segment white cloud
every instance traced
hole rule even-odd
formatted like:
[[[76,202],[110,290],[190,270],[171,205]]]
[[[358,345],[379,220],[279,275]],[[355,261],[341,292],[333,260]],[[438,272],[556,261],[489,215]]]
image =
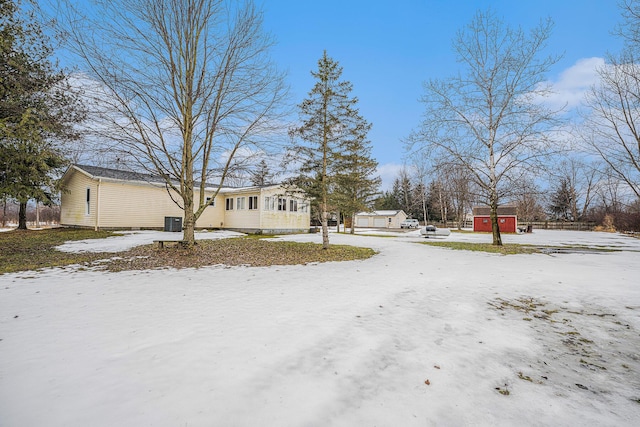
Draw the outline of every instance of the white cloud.
[[[392,186],[394,181],[398,176],[404,165],[395,163],[388,163],[379,165],[378,164],[377,173],[380,177],[382,181],[381,188],[382,191],[386,191],[390,190]]]
[[[566,69],[560,73],[557,80],[545,82],[550,86],[552,93],[548,96],[544,98],[544,102],[553,108],[558,109],[565,106],[569,110],[573,109],[579,106],[583,100],[586,92],[595,84],[599,81],[597,69],[605,65],[604,59],[597,57],[579,59],[574,65]]]

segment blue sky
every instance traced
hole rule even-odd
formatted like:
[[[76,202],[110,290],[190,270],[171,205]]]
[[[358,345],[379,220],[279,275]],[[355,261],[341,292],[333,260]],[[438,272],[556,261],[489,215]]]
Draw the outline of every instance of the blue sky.
[[[395,1],[335,0],[312,1],[300,0],[265,0],[261,3],[265,16],[265,28],[275,36],[277,43],[273,50],[273,59],[288,73],[293,101],[299,103],[315,83],[309,72],[316,69],[318,59],[324,50],[344,67],[343,78],[354,83],[354,93],[360,100],[360,111],[374,126],[369,135],[373,146],[373,156],[378,160],[385,187],[389,185],[403,161],[404,153],[401,141],[419,124],[422,108],[418,100],[422,93],[422,83],[431,78],[446,78],[458,70],[451,43],[457,31],[470,22],[476,11],[490,8],[509,25],[530,29],[548,16],[556,23],[546,53],[564,55],[547,76],[558,88],[559,103],[566,99],[571,105],[592,82],[594,65],[600,63],[592,58],[600,58],[620,48],[621,42],[610,34],[621,17],[615,0],[400,0]]]

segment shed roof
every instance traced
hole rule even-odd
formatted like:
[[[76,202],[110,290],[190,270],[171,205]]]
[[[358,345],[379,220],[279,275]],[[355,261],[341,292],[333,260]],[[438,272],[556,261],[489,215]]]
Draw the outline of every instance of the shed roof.
[[[497,211],[498,215],[517,215],[517,209],[515,205],[504,205],[502,206],[498,206]],[[474,216],[486,216],[490,215],[490,210],[491,210],[489,206],[473,206],[472,211]]]
[[[401,212],[403,212],[403,210],[377,210],[375,211],[367,212],[363,212],[357,213],[357,215],[362,216],[395,216],[399,214]]]

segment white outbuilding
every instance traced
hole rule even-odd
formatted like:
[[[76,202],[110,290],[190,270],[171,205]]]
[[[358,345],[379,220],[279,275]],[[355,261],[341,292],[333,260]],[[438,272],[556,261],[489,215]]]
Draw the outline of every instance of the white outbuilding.
[[[407,214],[402,210],[377,210],[377,211],[357,213],[355,217],[356,227],[371,228],[400,228],[400,224],[407,218]]]

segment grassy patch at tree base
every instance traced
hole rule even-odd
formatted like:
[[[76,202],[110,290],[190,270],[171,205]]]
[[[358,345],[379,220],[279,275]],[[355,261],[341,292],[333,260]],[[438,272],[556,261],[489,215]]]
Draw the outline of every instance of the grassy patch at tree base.
[[[55,250],[54,248],[68,241],[103,238],[118,235],[112,232],[82,229],[54,228],[42,230],[17,230],[0,233],[0,274],[22,271],[35,270],[43,268],[62,266],[78,263],[90,262],[105,257],[105,254],[87,253],[68,253]]]
[[[542,252],[539,247],[515,244],[503,244],[502,246],[498,246],[488,243],[481,243],[461,242],[449,241],[445,242],[441,241],[427,241],[419,243],[427,245],[448,248],[456,250],[462,250],[482,252],[496,253],[505,255],[520,254],[543,253]]]
[[[139,246],[127,251],[104,253],[70,253],[58,251],[54,248],[68,241],[105,238],[118,234],[104,231],[96,232],[92,230],[59,228],[44,230],[19,230],[0,233],[0,274],[65,266],[75,264],[90,266],[96,261],[109,260],[100,264],[100,268],[112,271],[137,270],[161,268],[196,268],[211,265],[240,265],[259,266],[303,264],[317,262],[343,261],[365,259],[377,254],[373,249],[341,245],[331,245],[328,250],[323,250],[321,244],[264,240],[271,236],[233,238],[216,240],[198,240],[194,248],[188,249],[178,245],[159,249],[152,245]]]
[[[179,246],[161,249],[148,245],[138,247],[119,255],[124,257],[105,264],[105,268],[112,271],[154,269],[166,267],[175,268],[195,268],[221,264],[231,266],[245,265],[251,266],[295,265],[319,262],[344,261],[366,259],[376,254],[373,249],[342,245],[330,245],[329,249],[323,250],[321,244],[269,240],[243,237],[215,240],[198,240],[196,246],[190,249],[186,249]]]

